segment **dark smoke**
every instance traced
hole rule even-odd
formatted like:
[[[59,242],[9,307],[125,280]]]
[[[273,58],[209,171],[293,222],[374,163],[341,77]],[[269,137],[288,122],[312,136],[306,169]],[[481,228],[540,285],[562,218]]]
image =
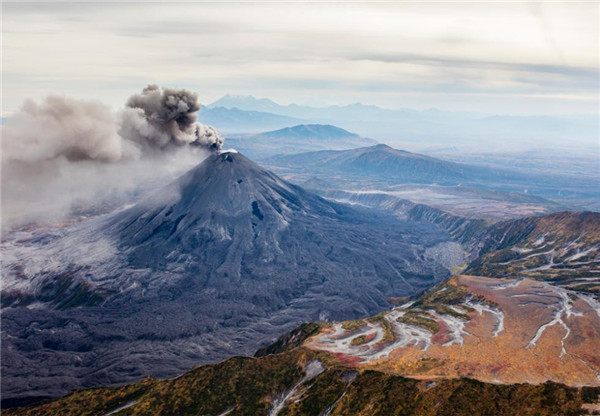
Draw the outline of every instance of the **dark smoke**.
[[[50,96],[39,103],[28,100],[15,115],[7,119],[2,127],[2,229],[30,221],[63,219],[68,216],[74,206],[97,206],[109,199],[126,201],[130,193],[142,186],[148,189],[159,185],[197,164],[211,151],[220,151],[224,139],[213,127],[198,123],[196,113],[200,107],[197,95],[189,91],[164,88],[152,85],[130,97],[124,109],[115,113],[99,102],[78,100],[59,96]]]
[[[167,88],[162,89],[155,85],[150,85],[140,93],[130,97],[127,103],[127,107],[122,114],[121,135],[130,139],[140,145],[145,150],[158,148],[163,149],[173,146],[180,146],[188,144],[220,150],[224,140],[212,126],[204,126],[197,122],[197,112],[200,108],[197,94],[184,90],[178,90]]]

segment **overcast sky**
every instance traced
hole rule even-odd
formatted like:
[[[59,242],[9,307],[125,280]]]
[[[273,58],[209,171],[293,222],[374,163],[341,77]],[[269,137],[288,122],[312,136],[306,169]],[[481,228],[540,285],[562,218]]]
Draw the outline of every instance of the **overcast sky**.
[[[27,98],[37,99],[52,93],[102,101],[118,109],[129,95],[152,83],[195,90],[206,104],[227,93],[270,98],[282,103],[347,104],[359,101],[391,108],[436,108],[519,114],[598,112],[599,76],[599,3],[495,3],[491,2],[431,3],[224,3],[150,4],[128,3],[7,3],[3,1],[3,112],[8,116]]]

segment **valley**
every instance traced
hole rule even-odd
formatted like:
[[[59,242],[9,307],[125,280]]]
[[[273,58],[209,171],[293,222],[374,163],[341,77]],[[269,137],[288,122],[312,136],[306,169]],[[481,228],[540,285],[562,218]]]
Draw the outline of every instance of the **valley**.
[[[323,195],[340,202],[387,209],[393,206],[398,207],[394,211],[397,215],[402,215],[408,206],[423,205],[443,211],[450,214],[470,218],[492,221],[544,214],[551,212],[559,206],[546,200],[507,193],[488,191],[459,186],[420,185],[408,184],[406,185],[398,185],[380,190],[345,190],[339,191],[325,190],[321,191]]]

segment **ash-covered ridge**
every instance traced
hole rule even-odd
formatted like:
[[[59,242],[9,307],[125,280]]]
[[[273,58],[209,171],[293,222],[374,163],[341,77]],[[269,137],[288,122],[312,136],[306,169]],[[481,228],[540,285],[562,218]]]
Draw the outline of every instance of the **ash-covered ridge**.
[[[3,277],[2,385],[3,399],[14,400],[62,395],[73,388],[138,380],[148,374],[163,377],[176,375],[194,366],[234,355],[251,353],[299,323],[321,319],[349,319],[376,313],[390,306],[388,297],[414,294],[450,275],[446,259],[462,252],[461,248],[431,224],[403,222],[392,216],[328,201],[289,183],[263,169],[238,152],[215,153],[179,179],[128,209],[50,233],[22,232],[7,236],[3,244]]]

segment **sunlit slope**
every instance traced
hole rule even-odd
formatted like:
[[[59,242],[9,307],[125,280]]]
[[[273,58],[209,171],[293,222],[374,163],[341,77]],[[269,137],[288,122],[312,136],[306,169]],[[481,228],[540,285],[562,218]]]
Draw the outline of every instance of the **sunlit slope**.
[[[368,319],[324,325],[320,334],[311,338],[306,345],[311,349],[333,352],[343,361],[356,367],[374,369],[417,378],[442,378],[471,377],[485,382],[504,383],[540,383],[552,381],[573,385],[600,385],[600,355],[596,347],[600,344],[600,304],[590,297],[531,279],[499,279],[471,276],[457,276],[427,292],[415,301]]]
[[[236,357],[215,365],[199,367],[176,379],[164,380],[148,379],[133,385],[77,391],[61,399],[29,408],[8,410],[5,415],[59,415],[63,416],[86,415],[245,415],[249,416],[264,415],[327,415],[331,416],[352,415],[511,415],[580,415],[584,406],[593,406],[600,392],[600,388],[575,388],[553,383],[538,385],[508,385],[488,384],[469,379],[434,381],[415,380],[381,372],[350,368],[342,364],[330,354],[297,348],[278,354],[260,358]]]
[[[572,289],[587,292],[597,297],[600,292],[600,213],[590,212],[561,212],[539,217],[533,217],[497,224],[489,230],[481,252],[481,257],[472,263],[465,272],[478,275],[515,277],[522,276],[551,281],[556,284]]]

